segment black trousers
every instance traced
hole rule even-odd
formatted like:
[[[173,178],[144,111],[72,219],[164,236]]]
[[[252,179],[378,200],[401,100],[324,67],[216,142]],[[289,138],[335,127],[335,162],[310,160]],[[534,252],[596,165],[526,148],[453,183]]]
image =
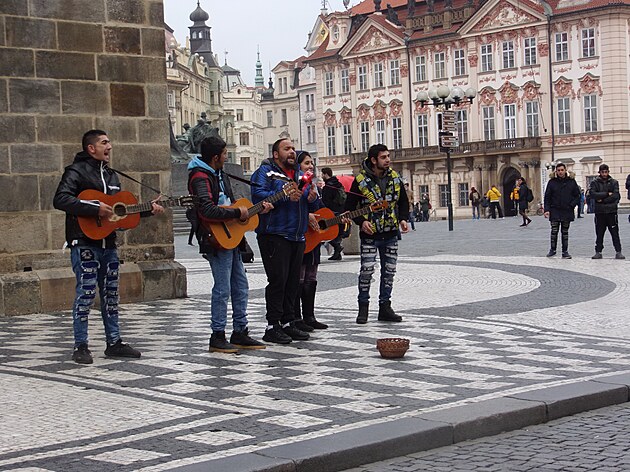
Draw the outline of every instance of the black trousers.
[[[622,249],[619,235],[618,218],[617,213],[595,213],[595,225],[596,235],[595,252],[602,252],[604,247],[603,240],[606,229],[610,232],[615,250],[617,252],[621,252]]]
[[[259,247],[263,264],[267,277],[268,284],[265,289],[266,311],[267,324],[288,323],[294,320],[294,313],[295,299],[298,294],[299,281],[303,255],[305,247],[305,242],[296,242],[287,240],[282,236],[270,234],[271,235],[261,235],[257,237]]]

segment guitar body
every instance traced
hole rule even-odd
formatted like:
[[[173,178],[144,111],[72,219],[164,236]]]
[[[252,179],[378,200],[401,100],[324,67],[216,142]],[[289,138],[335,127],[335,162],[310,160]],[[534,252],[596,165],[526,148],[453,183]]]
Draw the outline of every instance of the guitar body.
[[[122,229],[130,229],[138,226],[140,219],[140,213],[126,214],[126,205],[137,205],[137,200],[133,194],[126,191],[121,191],[113,195],[108,195],[96,190],[87,189],[79,194],[78,198],[82,200],[96,200],[110,205],[114,211],[114,215],[108,219],[97,217],[88,217],[78,216],[78,222],[81,229],[85,235],[92,239],[97,240],[104,239],[115,230]]]
[[[255,230],[259,222],[259,218],[257,214],[253,214],[247,221],[243,222],[237,219],[233,219],[222,221],[217,220],[210,222],[204,222],[204,226],[210,231],[210,242],[219,249],[233,249],[237,247],[247,231]],[[253,204],[248,200],[244,198],[238,200],[231,205],[224,208],[234,208],[243,206],[249,209]]]
[[[306,240],[305,253],[311,252],[317,245],[323,241],[329,241],[334,239],[338,236],[339,228],[339,224],[335,224],[325,229],[314,230],[309,226],[305,236]],[[335,218],[335,214],[328,208],[321,208],[314,213],[317,221]]]

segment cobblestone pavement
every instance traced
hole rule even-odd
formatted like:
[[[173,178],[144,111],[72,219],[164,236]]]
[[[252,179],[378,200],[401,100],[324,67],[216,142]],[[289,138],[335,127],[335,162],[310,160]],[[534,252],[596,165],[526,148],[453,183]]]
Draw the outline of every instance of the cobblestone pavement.
[[[491,437],[380,462],[348,470],[346,472],[468,472],[476,471],[491,472],[497,471],[574,472],[596,471],[605,472],[627,472],[630,468],[630,406],[626,403],[556,420],[549,423]]]
[[[0,425],[0,470],[97,471],[105,469],[159,471],[385,422],[451,406],[628,371],[630,355],[630,311],[627,288],[630,278],[627,262],[610,259],[613,254],[607,239],[603,261],[591,261],[594,232],[592,217],[574,223],[571,234],[573,260],[547,259],[549,225],[540,217],[524,229],[515,218],[492,221],[455,221],[455,232],[447,232],[446,222],[422,223],[401,242],[393,305],[406,321],[394,325],[375,322],[376,310],[373,306],[368,325],[356,326],[356,278],[359,266],[358,256],[348,256],[341,262],[322,261],[317,301],[318,317],[331,325],[330,329],[315,333],[310,341],[238,355],[208,354],[210,272],[206,262],[178,236],[176,240],[178,260],[188,268],[189,299],[123,305],[121,315],[123,336],[144,352],[141,360],[105,360],[101,322],[95,314],[90,327],[91,348],[96,357],[93,366],[79,366],[71,361],[72,331],[69,312],[0,319]],[[250,285],[250,331],[259,338],[264,328],[264,272],[259,258],[247,266]],[[411,348],[402,361],[380,359],[374,347],[377,337],[401,336],[411,339]],[[629,230],[622,226],[621,239],[627,247]]]

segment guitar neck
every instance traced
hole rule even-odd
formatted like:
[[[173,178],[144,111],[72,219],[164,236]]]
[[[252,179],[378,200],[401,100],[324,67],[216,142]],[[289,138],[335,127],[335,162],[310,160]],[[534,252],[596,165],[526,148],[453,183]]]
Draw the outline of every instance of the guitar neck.
[[[284,189],[279,192],[265,199],[249,208],[248,211],[249,217],[257,214],[264,209],[263,202],[273,203],[283,198],[286,194]]]
[[[364,215],[371,212],[371,206],[366,207],[362,208],[352,211],[348,212],[348,213],[336,216],[336,217],[325,220],[325,226],[327,227],[342,223],[342,219],[346,218],[352,219],[359,216]]]
[[[126,214],[139,213],[152,210],[152,202],[146,202],[133,205],[128,205],[126,208]],[[179,206],[180,204],[178,199],[168,199],[155,202],[159,205],[165,208]]]

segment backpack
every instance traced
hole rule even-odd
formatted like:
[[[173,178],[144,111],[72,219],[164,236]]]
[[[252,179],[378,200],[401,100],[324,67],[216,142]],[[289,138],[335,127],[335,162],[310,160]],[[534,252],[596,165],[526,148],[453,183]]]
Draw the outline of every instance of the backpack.
[[[337,190],[334,199],[335,204],[339,206],[340,207],[344,207],[346,201],[347,195],[344,188],[341,186],[335,190]]]
[[[489,205],[489,198],[487,196],[483,196],[481,200],[481,206],[485,208],[487,208]]]
[[[534,198],[533,191],[532,193],[531,189],[528,189],[527,202],[529,203],[533,202]]]

